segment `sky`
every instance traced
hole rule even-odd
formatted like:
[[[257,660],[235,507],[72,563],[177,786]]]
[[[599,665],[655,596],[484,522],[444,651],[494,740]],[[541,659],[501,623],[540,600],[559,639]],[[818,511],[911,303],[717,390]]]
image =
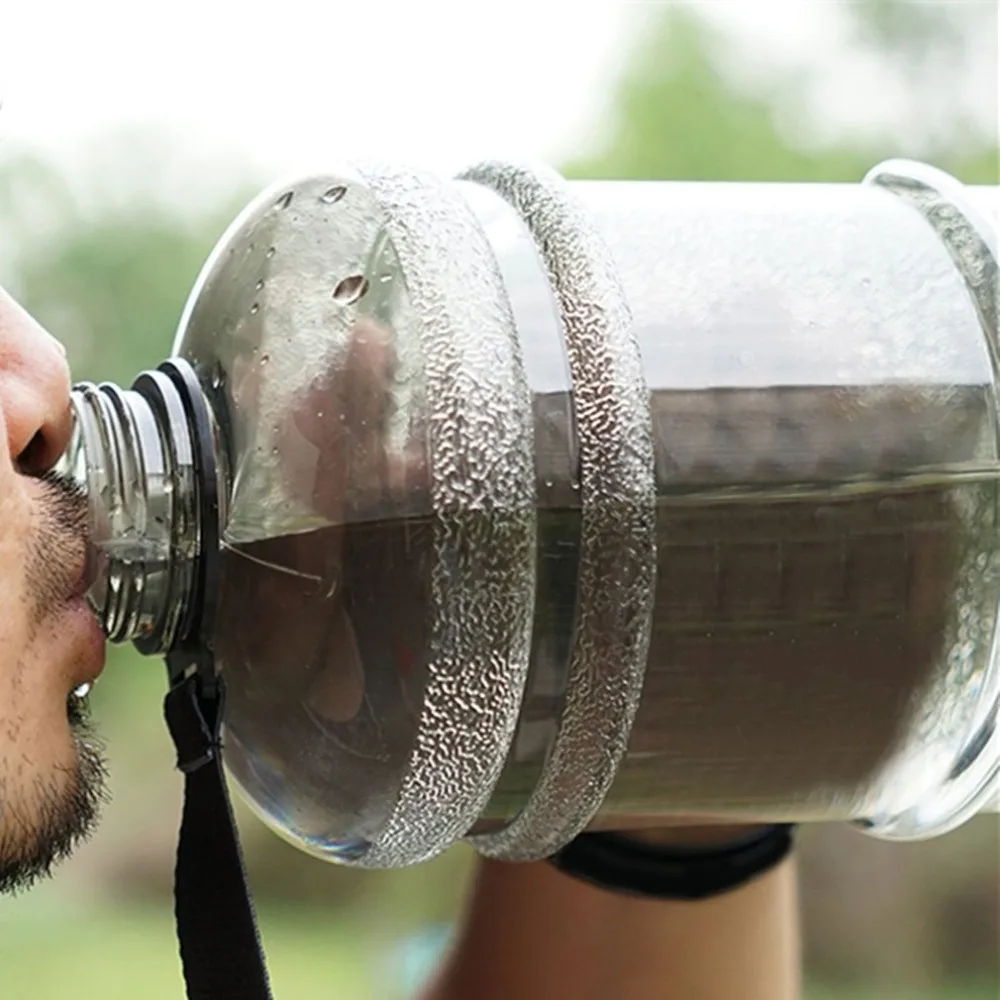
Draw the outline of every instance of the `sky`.
[[[542,159],[556,164],[601,126],[601,110],[636,27],[663,5],[663,0],[354,0],[179,0],[153,5],[136,0],[0,0],[0,161],[29,148],[61,166],[71,181],[92,171],[91,160],[105,153],[111,171],[117,161],[109,137],[115,129],[136,125],[162,138],[164,155],[183,175],[179,186],[208,186],[212,177],[223,183],[234,159],[252,175],[267,178],[330,160],[385,157],[449,173],[485,156]],[[740,60],[748,72],[782,62],[827,66],[816,119],[831,127],[884,122],[906,94],[893,94],[876,67],[861,65],[846,47],[836,0],[700,0],[703,13],[740,40]],[[991,81],[969,73],[969,87],[988,89]],[[995,54],[986,75],[996,82]],[[167,177],[162,161],[149,168]]]
[[[170,128],[189,142],[225,147],[274,169],[331,154],[398,156],[401,149],[428,166],[442,167],[487,152],[545,157],[582,126],[581,118],[617,56],[623,24],[623,5],[596,3],[583,18],[560,3],[506,3],[484,32],[483,8],[475,3],[318,3],[314,0],[276,0],[267,4],[181,0],[152,7],[129,0],[89,0],[82,2],[0,0],[0,61],[0,85],[7,94],[0,118],[0,140],[11,146],[30,144],[56,156],[105,128],[131,122]]]
[[[400,156],[433,169],[450,170],[485,155],[556,159],[592,127],[636,20],[648,15],[655,4],[509,0],[502,3],[364,0],[358,2],[183,0],[152,6],[130,0],[0,0],[0,156],[29,146],[70,165],[83,141],[128,123],[167,132],[186,150],[224,150],[272,173],[331,156]],[[800,3],[756,3],[754,18],[745,17],[746,3],[707,4],[714,17],[766,40],[765,50],[795,51],[804,30],[815,37],[822,21]]]

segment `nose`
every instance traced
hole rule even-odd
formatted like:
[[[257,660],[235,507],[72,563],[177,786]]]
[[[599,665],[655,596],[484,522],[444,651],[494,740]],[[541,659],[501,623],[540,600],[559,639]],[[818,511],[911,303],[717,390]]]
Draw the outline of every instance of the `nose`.
[[[70,393],[70,374],[64,351],[59,344],[8,295],[0,288],[0,431],[6,434],[7,453],[17,470],[28,475],[40,475],[52,467],[67,448],[71,432]]]

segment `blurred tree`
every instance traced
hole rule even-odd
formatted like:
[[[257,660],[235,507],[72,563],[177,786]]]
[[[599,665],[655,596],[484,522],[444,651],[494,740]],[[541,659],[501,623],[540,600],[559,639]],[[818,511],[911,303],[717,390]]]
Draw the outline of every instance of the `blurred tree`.
[[[969,155],[975,160],[985,151],[992,156],[993,172],[976,179],[996,182],[998,88],[996,77],[998,38],[998,6],[995,0],[975,0],[959,3],[914,3],[909,0],[870,0],[850,7],[850,36],[856,44],[896,72],[906,88],[908,100],[900,111],[909,126],[922,135],[930,152]],[[963,92],[971,70],[970,62],[983,61],[983,88],[972,96]]]
[[[971,183],[998,182],[996,90],[977,95],[978,113],[970,112],[963,74],[956,72],[973,37],[997,38],[997,7],[995,3],[917,4],[895,0],[870,0],[837,6],[848,20],[849,35],[896,75],[911,97],[902,113],[923,127],[905,140],[913,148],[902,148],[898,138],[886,135],[867,143],[850,138],[808,147],[796,144],[791,137],[812,112],[806,98],[815,82],[809,72],[776,65],[768,76],[751,84],[732,75],[740,56],[726,36],[698,15],[696,4],[660,6],[639,21],[634,49],[625,62],[593,152],[564,164],[565,173],[575,177],[768,181],[857,181],[878,161],[889,156],[920,155]],[[928,112],[939,107],[947,113],[931,119]],[[996,48],[993,44],[993,76],[996,80]]]
[[[169,349],[185,299],[210,249],[249,195],[248,184],[232,199],[190,222],[149,198],[137,198],[123,205],[98,205],[85,212],[56,172],[35,160],[19,160],[6,168],[8,176],[2,187],[8,203],[0,206],[8,220],[4,228],[19,252],[13,285],[38,318],[62,335],[70,351],[75,375],[84,379],[100,378],[127,382],[142,368],[158,363]],[[61,224],[56,228],[45,224],[58,216]]]
[[[782,79],[759,94],[737,91],[724,74],[726,49],[722,36],[693,11],[683,6],[671,6],[643,21],[639,37],[614,90],[608,117],[602,123],[600,140],[593,154],[563,165],[567,176],[594,178],[774,181],[789,180],[854,180],[872,160],[853,151],[825,151],[821,157],[790,145],[777,121],[794,91],[794,81]]]

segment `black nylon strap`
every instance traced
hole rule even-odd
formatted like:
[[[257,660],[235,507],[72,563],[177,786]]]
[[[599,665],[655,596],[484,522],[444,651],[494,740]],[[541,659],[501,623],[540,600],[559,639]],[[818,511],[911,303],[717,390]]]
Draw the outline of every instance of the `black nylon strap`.
[[[695,901],[733,891],[777,866],[792,851],[794,826],[776,824],[734,843],[696,848],[668,847],[649,844],[611,833],[583,833],[549,860],[560,871],[603,889],[631,895],[657,899]]]
[[[220,677],[207,692],[202,676],[196,673],[175,683],[165,698],[165,717],[178,754],[177,766],[185,776],[184,804],[175,871],[175,917],[188,1000],[271,1000],[271,992],[222,765],[220,738],[225,690]]]

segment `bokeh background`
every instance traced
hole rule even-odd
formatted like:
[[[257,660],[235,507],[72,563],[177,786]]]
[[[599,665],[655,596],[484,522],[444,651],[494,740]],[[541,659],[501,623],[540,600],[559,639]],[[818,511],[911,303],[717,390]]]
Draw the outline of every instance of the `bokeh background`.
[[[482,156],[534,157],[579,177],[855,181],[883,157],[921,157],[971,182],[998,183],[998,30],[996,2],[863,2],[567,3],[312,3],[302,0],[263,4],[180,0],[155,7],[118,0],[2,2],[0,21],[0,279],[68,344],[76,377],[125,380],[164,357],[197,269],[233,214],[261,185],[302,164],[380,155],[449,173]],[[109,745],[115,800],[98,835],[51,883],[19,899],[0,901],[0,995],[8,999],[182,997],[169,895],[181,789],[160,712],[164,671],[124,649],[114,651],[92,703]],[[997,820],[991,817],[931,843],[888,847],[842,827],[807,830],[802,838],[804,911],[810,1000],[994,1000],[1000,992],[1000,852]],[[328,866],[297,853],[240,810],[244,841],[278,999],[390,1000],[409,995],[459,911],[473,859],[462,847],[423,867],[395,873],[359,873]]]

